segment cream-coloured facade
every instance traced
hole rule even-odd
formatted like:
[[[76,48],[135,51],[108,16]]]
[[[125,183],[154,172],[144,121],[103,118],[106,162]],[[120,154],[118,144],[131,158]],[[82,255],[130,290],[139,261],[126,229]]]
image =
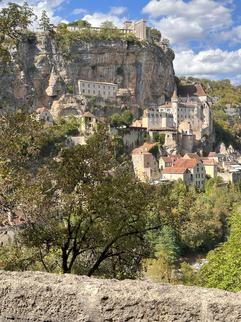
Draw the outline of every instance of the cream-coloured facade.
[[[104,99],[115,99],[116,97],[117,92],[118,88],[118,85],[114,83],[102,82],[83,80],[78,80],[78,84],[79,94],[84,96],[99,97],[100,97]]]
[[[191,177],[191,173],[188,169],[175,167],[166,167],[162,172],[162,179],[170,181],[176,181],[181,180],[187,185],[192,183]]]
[[[141,40],[150,40],[150,29],[147,25],[145,20],[141,19],[142,20],[134,21],[125,21],[124,24],[124,30],[127,30],[131,32],[138,38]]]
[[[151,130],[169,129],[173,129],[174,128],[173,121],[173,117],[170,113],[162,112],[159,111],[153,108],[151,108],[144,110],[144,111],[142,119],[142,126],[146,128],[148,131]]]
[[[213,160],[206,159],[202,160],[205,170],[206,175],[212,178],[216,177],[217,176],[218,166],[216,162]]]

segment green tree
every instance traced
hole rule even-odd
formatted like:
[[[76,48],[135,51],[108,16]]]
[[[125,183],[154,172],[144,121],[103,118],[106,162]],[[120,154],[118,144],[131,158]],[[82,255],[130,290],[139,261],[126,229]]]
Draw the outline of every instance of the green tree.
[[[160,231],[155,234],[151,233],[151,239],[154,244],[153,248],[155,249],[154,259],[147,259],[144,263],[144,270],[146,271],[146,275],[156,281],[163,282],[171,282],[172,278],[172,272],[174,268],[180,253],[180,249],[173,229],[165,225]]]
[[[54,26],[54,25],[50,23],[50,20],[48,16],[46,11],[44,10],[43,9],[42,13],[39,23],[40,28],[44,31],[52,31]]]
[[[219,288],[227,290],[236,292],[241,290],[241,234],[240,236],[241,228],[241,209],[239,206],[233,213],[229,220],[230,224],[230,232],[227,241],[208,253],[207,260],[207,264],[203,266],[200,272],[199,277],[199,281],[202,286],[209,287]]]
[[[105,29],[116,29],[116,27],[113,23],[112,21],[107,21],[109,20],[102,22],[100,26],[100,28]]]
[[[11,58],[10,53],[10,49],[18,44],[21,40],[23,36],[27,34],[27,29],[36,17],[33,12],[26,2],[21,6],[15,3],[10,2],[7,7],[0,9],[0,60],[5,63],[9,62]]]
[[[6,161],[9,170],[6,174],[2,171],[5,181],[1,181],[1,192],[11,203],[11,207],[20,207],[25,216],[26,222],[25,227],[18,235],[15,243],[10,247],[2,249],[1,267],[13,269],[13,264],[9,263],[8,258],[17,258],[15,269],[44,269],[48,271],[75,272],[79,274],[98,275],[121,278],[126,277],[134,277],[140,268],[141,260],[148,255],[149,247],[145,235],[146,231],[156,228],[149,224],[145,211],[148,193],[146,186],[136,180],[128,165],[120,163],[115,159],[115,143],[103,128],[89,139],[86,145],[67,148],[59,144],[58,136],[59,130],[54,127],[47,129],[40,124],[35,125],[35,121],[24,123],[24,116],[21,124],[15,120],[16,129],[7,144],[2,141],[0,145],[2,158]],[[9,131],[9,123],[2,125],[3,138]],[[50,133],[53,137],[49,152],[46,154],[46,145],[50,140]],[[7,181],[13,182],[7,191],[5,185]]]
[[[158,29],[154,28],[151,28],[151,38],[155,41],[160,42],[161,38],[161,33]]]

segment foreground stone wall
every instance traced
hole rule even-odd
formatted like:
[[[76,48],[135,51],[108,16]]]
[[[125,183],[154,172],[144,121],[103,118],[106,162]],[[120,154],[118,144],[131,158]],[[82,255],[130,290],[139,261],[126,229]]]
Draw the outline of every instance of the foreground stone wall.
[[[241,321],[241,294],[234,294],[219,290],[179,286],[161,285],[143,281],[129,281],[103,280],[72,275],[58,275],[36,272],[6,272],[0,271],[0,321],[19,321],[23,322],[30,321],[68,322],[75,321],[97,322],[108,321],[178,321],[182,322],[209,321],[235,322]]]

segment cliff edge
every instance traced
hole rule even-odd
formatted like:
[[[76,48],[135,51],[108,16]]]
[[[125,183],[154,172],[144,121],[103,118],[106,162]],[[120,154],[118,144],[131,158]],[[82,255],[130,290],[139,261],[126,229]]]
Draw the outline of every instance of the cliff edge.
[[[94,81],[111,82],[118,84],[120,91],[119,101],[114,104],[136,106],[137,109],[153,103],[157,104],[164,96],[171,97],[175,85],[173,64],[174,54],[171,49],[163,49],[157,46],[149,44],[137,44],[121,40],[92,40],[86,41],[76,40],[63,49],[60,42],[46,33],[36,33],[34,37],[25,39],[11,52],[12,60],[10,64],[0,64],[0,109],[5,110],[16,110],[30,105],[32,111],[43,106],[50,108],[65,96],[78,96],[78,87],[77,83],[79,79]]]
[[[199,321],[225,321],[230,322],[241,321],[241,295],[213,289],[205,289],[193,287],[161,285],[143,281],[130,281],[104,280],[72,275],[57,275],[38,272],[8,272],[0,271],[0,321],[4,322],[9,321],[62,321],[87,321],[91,322],[112,321],[178,321],[183,322],[188,321],[192,322]]]

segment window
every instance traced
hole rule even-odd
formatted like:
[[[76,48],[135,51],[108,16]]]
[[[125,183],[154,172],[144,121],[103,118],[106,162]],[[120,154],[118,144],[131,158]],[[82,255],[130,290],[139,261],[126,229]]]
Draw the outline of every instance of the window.
[[[85,89],[83,89],[82,92],[85,93]]]

